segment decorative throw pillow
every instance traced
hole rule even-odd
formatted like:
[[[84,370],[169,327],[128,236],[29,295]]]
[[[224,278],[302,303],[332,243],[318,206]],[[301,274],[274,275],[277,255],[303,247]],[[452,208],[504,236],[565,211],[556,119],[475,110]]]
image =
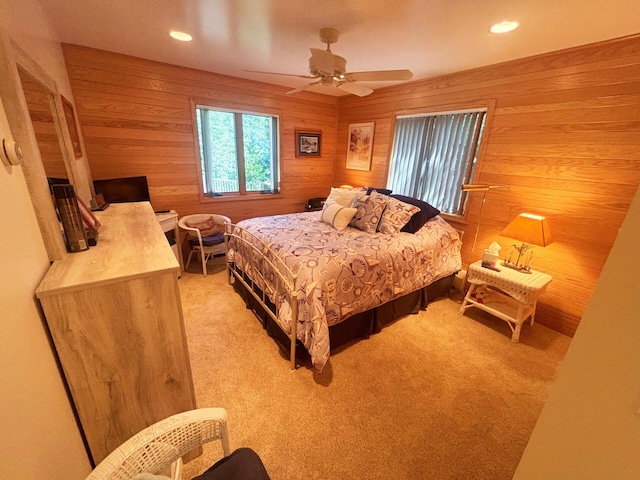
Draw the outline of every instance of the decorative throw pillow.
[[[334,202],[346,207],[352,207],[355,200],[361,196],[365,194],[366,190],[363,188],[336,188],[332,187],[330,194],[325,203]]]
[[[420,211],[414,214],[406,225],[400,230],[404,232],[415,233],[428,221],[440,213],[440,211],[426,202],[415,198],[402,195],[393,194],[391,197],[406,203],[414,205],[420,208]]]
[[[378,231],[384,234],[392,234],[400,232],[403,227],[410,221],[413,215],[420,211],[419,207],[401,201],[393,197],[389,197],[386,207],[383,212],[380,222],[378,225]]]
[[[215,222],[214,217],[210,217],[202,221],[194,222],[185,221],[186,226],[193,228],[197,228],[200,232],[202,237],[208,237],[221,232],[220,228]]]
[[[357,210],[357,212],[351,221],[349,225],[369,233],[375,233],[377,227],[383,212],[387,203],[388,197],[374,191],[369,195],[364,195],[355,201],[354,206]]]
[[[353,217],[356,213],[356,208],[346,207],[335,202],[334,201],[330,202],[327,201],[322,212],[321,218],[323,222],[334,227],[336,230],[341,231],[346,228]]]

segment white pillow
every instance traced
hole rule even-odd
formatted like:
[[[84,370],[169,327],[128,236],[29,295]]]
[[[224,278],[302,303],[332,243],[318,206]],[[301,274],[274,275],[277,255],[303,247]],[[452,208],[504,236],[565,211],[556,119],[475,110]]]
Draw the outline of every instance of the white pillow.
[[[361,196],[366,194],[366,189],[362,188],[355,188],[351,189],[343,188],[336,188],[332,187],[330,194],[325,203],[325,205],[330,202],[334,202],[346,207],[352,207],[355,201]]]
[[[322,221],[327,224],[333,226],[336,230],[341,231],[345,229],[349,224],[349,223],[356,213],[358,209],[344,206],[333,201],[331,202],[326,202],[322,214]]]

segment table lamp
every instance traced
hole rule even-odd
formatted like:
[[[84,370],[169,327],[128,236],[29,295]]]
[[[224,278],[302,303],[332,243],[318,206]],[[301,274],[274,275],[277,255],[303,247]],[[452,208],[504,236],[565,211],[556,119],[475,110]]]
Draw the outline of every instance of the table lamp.
[[[509,237],[522,242],[521,246],[513,245],[518,257],[513,262],[511,252],[502,265],[524,273],[530,273],[531,263],[533,253],[531,250],[535,245],[544,247],[552,243],[551,233],[547,219],[543,216],[526,213],[520,213],[501,233],[502,236]],[[529,256],[525,259],[524,254],[529,249]]]

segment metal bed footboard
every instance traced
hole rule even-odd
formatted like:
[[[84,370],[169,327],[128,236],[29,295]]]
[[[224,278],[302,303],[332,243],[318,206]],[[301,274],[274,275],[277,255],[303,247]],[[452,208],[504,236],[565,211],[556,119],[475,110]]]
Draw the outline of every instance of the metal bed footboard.
[[[275,252],[271,247],[251,232],[235,224],[226,223],[224,232],[228,274],[230,284],[238,280],[261,306],[290,340],[290,368],[293,372],[296,368],[296,361],[295,357],[297,336],[298,306],[297,274],[293,272]],[[264,278],[264,272],[260,270],[266,263],[275,277],[273,281],[274,291],[278,291],[278,286],[283,286],[291,306],[291,324],[290,332],[286,332],[279,319],[278,302],[272,302],[272,306],[268,304],[267,282]],[[240,273],[236,267],[236,258],[240,250],[246,263],[250,264],[250,269],[243,267],[244,275]],[[258,285],[261,295],[255,292],[256,281],[254,275],[259,275],[262,281],[262,285]],[[234,249],[234,257],[233,262],[229,261],[229,248]],[[232,240],[239,244],[229,246]],[[249,276],[247,270],[252,271],[253,275]],[[244,255],[244,252],[251,252],[251,255]],[[245,280],[245,276],[249,277],[249,281]]]

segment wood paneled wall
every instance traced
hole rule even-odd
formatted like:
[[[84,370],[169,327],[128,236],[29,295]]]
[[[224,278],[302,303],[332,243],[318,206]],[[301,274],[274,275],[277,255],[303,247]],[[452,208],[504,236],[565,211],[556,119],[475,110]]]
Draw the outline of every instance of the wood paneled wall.
[[[308,197],[326,196],[330,186],[343,184],[385,186],[396,114],[486,106],[490,108],[475,183],[510,184],[509,190],[493,190],[487,194],[477,245],[470,255],[483,194],[470,194],[466,217],[453,224],[464,232],[463,262],[479,259],[483,248],[496,239],[506,252],[512,241],[498,234],[521,211],[547,215],[555,242],[544,249],[536,246],[534,267],[553,275],[554,280],[540,300],[537,321],[571,336],[575,331],[640,180],[640,36],[634,36],[381,89],[364,98],[349,96],[337,98],[308,93],[292,96],[284,95],[288,89],[71,45],[63,47],[93,178],[148,175],[153,204],[156,209],[176,209],[180,215],[199,212],[224,213],[235,221],[254,216],[301,211]],[[275,198],[237,201],[227,200],[200,201],[190,99],[206,98],[226,104],[277,109],[281,112],[282,146],[282,194]],[[348,124],[375,121],[372,169],[369,173],[345,169]],[[322,158],[296,159],[294,153],[294,130],[302,128],[323,131]]]
[[[498,236],[502,229],[521,212],[547,215],[555,242],[545,248],[535,247],[534,267],[553,275],[554,280],[540,300],[536,321],[572,336],[577,326],[632,199],[640,183],[640,35],[571,49],[382,89],[364,98],[352,96],[340,98],[335,184],[385,186],[392,141],[395,116],[399,114],[487,105],[490,109],[474,183],[509,184],[509,190],[493,190],[488,193],[473,261],[479,259],[483,249],[496,239],[506,251],[513,240]],[[371,172],[345,170],[348,123],[376,122]],[[466,218],[454,225],[464,231],[463,262],[469,260],[483,193],[471,193]]]
[[[152,205],[156,210],[175,209],[180,216],[195,213],[215,213],[227,215],[234,221],[256,216],[303,211],[307,198],[327,195],[333,180],[336,145],[337,113],[337,98],[309,93],[294,96],[286,95],[287,88],[210,73],[72,45],[62,45],[92,175],[96,179],[144,175],[148,177]],[[206,100],[222,107],[245,109],[260,108],[278,112],[280,116],[281,144],[281,194],[273,196],[258,195],[244,199],[200,199],[196,146],[191,99]],[[295,129],[322,131],[322,157],[295,158]]]

